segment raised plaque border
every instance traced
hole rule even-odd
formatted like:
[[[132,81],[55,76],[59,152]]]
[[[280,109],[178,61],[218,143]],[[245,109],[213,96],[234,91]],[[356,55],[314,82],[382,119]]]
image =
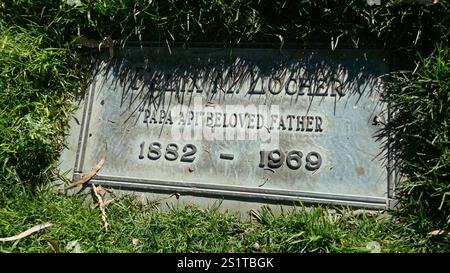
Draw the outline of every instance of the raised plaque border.
[[[108,186],[115,188],[129,190],[136,190],[157,193],[176,193],[220,199],[226,199],[242,201],[258,202],[262,202],[270,204],[323,203],[334,205],[369,208],[372,209],[389,209],[394,208],[397,204],[394,194],[398,178],[391,150],[391,145],[388,145],[387,157],[389,162],[387,167],[387,192],[386,197],[380,197],[353,195],[333,194],[317,192],[264,189],[251,187],[196,183],[179,181],[168,181],[111,176],[99,174],[95,175],[87,184],[93,183]],[[72,180],[77,179],[82,177],[82,173],[89,131],[89,127],[96,87],[95,79],[90,85],[84,96],[84,101],[83,112],[76,155],[74,170]],[[387,64],[391,72],[395,66],[395,58],[391,53],[385,50],[375,49],[356,49],[382,52],[389,56]],[[388,103],[387,108],[387,115],[389,121],[392,114]],[[126,47],[142,47],[136,43],[128,43]],[[265,48],[252,44],[242,48]],[[154,43],[147,43],[145,47],[153,47]],[[203,44],[193,49],[204,47],[216,47],[214,46],[204,46]],[[309,46],[296,49],[312,49]],[[287,44],[287,48],[292,48],[296,46]],[[339,49],[336,51],[344,51],[352,49]],[[320,46],[315,49],[322,49],[326,47]],[[388,136],[388,141],[391,141],[392,136]],[[266,48],[275,48],[273,46]],[[226,48],[225,46],[219,49]]]

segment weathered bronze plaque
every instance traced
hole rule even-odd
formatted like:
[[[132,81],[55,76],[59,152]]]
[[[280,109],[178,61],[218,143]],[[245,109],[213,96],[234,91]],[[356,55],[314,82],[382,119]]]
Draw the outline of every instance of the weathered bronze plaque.
[[[379,98],[384,91],[380,77],[390,71],[383,52],[372,50],[307,50],[195,48],[183,49],[125,47],[113,56],[106,56],[99,62],[96,75],[86,96],[74,172],[75,178],[88,171],[97,163],[106,149],[107,161],[91,182],[133,189],[140,188],[144,190],[248,200],[320,202],[378,208],[386,207],[390,196],[390,182],[388,166],[388,152],[384,148],[386,140],[376,136],[388,118],[386,107]]]

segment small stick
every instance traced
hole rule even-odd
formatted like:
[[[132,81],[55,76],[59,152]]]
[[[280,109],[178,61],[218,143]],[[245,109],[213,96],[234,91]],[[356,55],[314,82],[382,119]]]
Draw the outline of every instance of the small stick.
[[[102,199],[101,195],[98,192],[98,188],[94,185],[96,184],[92,184],[92,186],[94,193],[98,200],[99,208],[100,209],[103,223],[103,226],[107,232],[108,228],[108,224],[109,225],[107,221],[107,216],[105,210],[106,205],[105,204]]]
[[[101,160],[98,163],[98,164],[93,167],[89,172],[85,174],[79,179],[71,183],[64,188],[64,190],[70,189],[70,188],[78,186],[83,184],[89,181],[92,177],[96,175],[96,174],[100,169],[102,167],[106,160],[106,151],[105,151],[102,156]]]
[[[37,225],[15,236],[3,238],[0,238],[0,241],[3,242],[10,241],[14,241],[28,236],[45,228],[52,226],[54,224],[48,223],[43,224]]]

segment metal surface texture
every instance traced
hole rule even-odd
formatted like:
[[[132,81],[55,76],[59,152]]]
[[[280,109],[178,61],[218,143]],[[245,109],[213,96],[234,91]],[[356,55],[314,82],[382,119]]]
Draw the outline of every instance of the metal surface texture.
[[[86,96],[74,174],[75,179],[91,169],[106,151],[107,161],[91,182],[124,188],[178,193],[247,200],[262,200],[266,202],[290,202],[295,201],[327,203],[375,208],[386,208],[390,195],[389,152],[385,149],[387,138],[382,135],[383,124],[388,120],[387,107],[381,100],[383,89],[381,77],[389,71],[386,56],[379,50],[311,50],[247,48],[228,49],[220,48],[150,48],[126,47],[115,52],[113,57],[106,53],[98,60],[95,77]]]

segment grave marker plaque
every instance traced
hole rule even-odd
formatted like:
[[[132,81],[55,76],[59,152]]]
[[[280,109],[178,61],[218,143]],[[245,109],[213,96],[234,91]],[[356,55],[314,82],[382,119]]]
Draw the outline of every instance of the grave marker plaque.
[[[225,198],[273,202],[294,201],[319,202],[377,208],[386,207],[390,194],[391,181],[388,168],[389,154],[384,147],[386,139],[376,136],[388,118],[386,105],[379,99],[384,91],[380,77],[390,71],[383,52],[375,50],[287,50],[244,48],[234,49],[212,48],[181,49],[125,47],[117,52],[114,57],[104,56],[98,65],[95,77],[85,97],[85,103],[74,170],[74,179],[90,170],[98,161],[106,149],[107,161],[91,182],[124,188]]]

